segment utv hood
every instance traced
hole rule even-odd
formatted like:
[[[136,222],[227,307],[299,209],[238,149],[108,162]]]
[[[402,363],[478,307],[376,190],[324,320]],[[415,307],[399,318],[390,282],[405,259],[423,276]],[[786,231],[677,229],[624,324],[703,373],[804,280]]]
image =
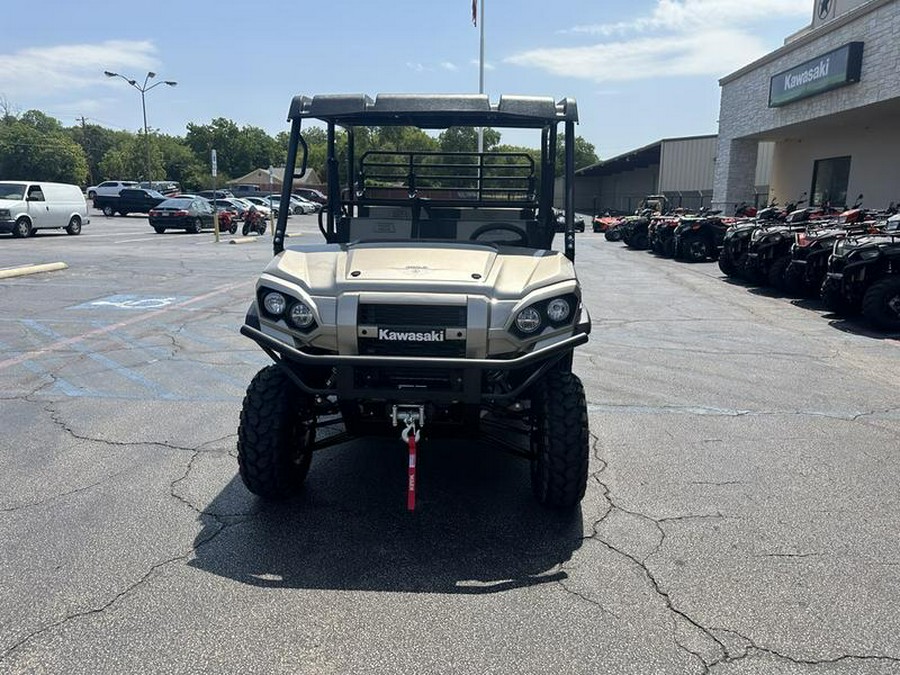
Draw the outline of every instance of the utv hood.
[[[553,251],[455,242],[441,243],[403,242],[371,242],[351,245],[328,245],[288,248],[274,258],[266,270],[268,274],[298,285],[314,296],[334,296],[344,292],[434,292],[490,295],[498,299],[519,298],[538,288],[575,279],[574,267],[564,255]]]

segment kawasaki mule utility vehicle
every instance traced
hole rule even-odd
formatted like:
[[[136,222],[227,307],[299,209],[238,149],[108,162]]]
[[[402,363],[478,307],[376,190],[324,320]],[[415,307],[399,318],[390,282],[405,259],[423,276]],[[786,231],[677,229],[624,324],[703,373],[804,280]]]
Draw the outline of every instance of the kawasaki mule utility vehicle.
[[[295,491],[305,478],[314,451],[360,435],[391,434],[404,442],[410,453],[407,504],[414,508],[416,442],[424,437],[476,435],[530,459],[533,491],[541,504],[559,508],[575,507],[584,494],[588,473],[588,426],[584,390],[572,367],[573,348],[588,341],[590,323],[574,268],[574,129],[578,111],[573,99],[503,96],[494,104],[484,95],[340,95],[294,97],[289,113],[291,128],[282,203],[290,198],[291,179],[305,175],[308,151],[301,129],[303,120],[317,119],[327,128],[327,205],[319,220],[322,244],[285,247],[286,209],[281,209],[273,239],[275,256],[261,276],[241,333],[257,342],[276,363],[260,371],[249,385],[241,414],[238,443],[240,473],[248,489],[265,498],[281,498]],[[541,159],[523,153],[423,151],[417,148],[369,148],[372,127],[413,127],[427,130],[483,127],[532,129]],[[560,124],[565,132],[565,159],[563,252],[554,250],[554,168]]]

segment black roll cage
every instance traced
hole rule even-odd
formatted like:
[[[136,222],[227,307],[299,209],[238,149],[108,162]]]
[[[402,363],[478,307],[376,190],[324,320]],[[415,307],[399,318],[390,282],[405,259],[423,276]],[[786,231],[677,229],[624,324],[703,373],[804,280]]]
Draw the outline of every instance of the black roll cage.
[[[539,216],[541,226],[551,233],[556,226],[553,211],[558,123],[565,124],[564,165],[565,256],[572,262],[575,258],[574,210],[574,126],[578,119],[576,102],[570,98],[555,102],[548,97],[503,96],[493,105],[486,95],[382,95],[373,99],[364,95],[295,96],[288,117],[291,128],[278,218],[273,239],[274,255],[282,253],[294,179],[302,178],[307,170],[308,146],[301,132],[302,120],[306,118],[325,122],[327,130],[327,204],[322,225],[323,234],[329,242],[335,239],[339,220],[369,206],[411,206],[415,214],[426,199],[428,207],[515,207]],[[410,126],[426,129],[465,127],[529,128],[541,130],[541,183],[536,187],[533,161],[530,156],[519,153],[465,153],[368,151],[357,161],[355,155],[354,126]],[[366,180],[371,179],[371,169],[386,170],[405,166],[405,195],[368,193]],[[464,166],[477,169],[474,174],[461,179],[465,183],[420,190],[421,175],[415,169],[424,166],[441,171],[457,170]],[[347,185],[342,189],[335,139],[337,126],[347,131]],[[492,175],[491,167],[512,171],[513,175]],[[458,175],[435,173],[430,178],[460,179]],[[516,163],[500,165],[492,162],[497,156]],[[527,169],[523,175],[514,175],[518,169]],[[365,160],[383,158],[383,162]],[[299,172],[296,164],[301,154]],[[456,199],[447,198],[454,192]]]

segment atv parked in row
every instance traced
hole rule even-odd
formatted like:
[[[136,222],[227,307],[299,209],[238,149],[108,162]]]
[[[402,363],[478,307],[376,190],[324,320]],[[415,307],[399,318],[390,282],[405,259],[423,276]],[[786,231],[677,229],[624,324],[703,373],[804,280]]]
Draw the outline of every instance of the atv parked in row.
[[[889,218],[883,233],[873,235],[846,237],[836,242],[828,264],[827,275],[823,283],[821,293],[822,300],[830,310],[840,315],[853,315],[861,310],[864,316],[878,328],[889,330],[900,330],[900,216],[894,215]]]
[[[630,248],[638,250],[645,250],[649,248],[649,226],[652,218],[666,213],[668,209],[668,199],[662,195],[650,195],[643,199],[634,216],[627,216],[619,226],[621,230],[621,240]]]
[[[682,218],[674,233],[674,258],[695,262],[701,262],[718,259],[723,245],[725,233],[736,220],[732,218],[723,218],[717,215]]]

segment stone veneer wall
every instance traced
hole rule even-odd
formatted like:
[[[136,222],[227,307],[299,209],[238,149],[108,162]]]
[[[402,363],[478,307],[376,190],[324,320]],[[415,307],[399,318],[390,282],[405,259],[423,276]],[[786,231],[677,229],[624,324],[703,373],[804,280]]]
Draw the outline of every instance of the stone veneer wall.
[[[756,139],[776,140],[776,129],[900,97],[900,0],[870,0],[870,1],[721,80],[721,95],[717,157],[714,182],[713,207],[728,210],[741,201],[752,201],[753,189],[752,169],[756,164]],[[769,83],[772,76],[852,41],[865,42],[860,82],[814,96],[777,108],[768,108]]]

